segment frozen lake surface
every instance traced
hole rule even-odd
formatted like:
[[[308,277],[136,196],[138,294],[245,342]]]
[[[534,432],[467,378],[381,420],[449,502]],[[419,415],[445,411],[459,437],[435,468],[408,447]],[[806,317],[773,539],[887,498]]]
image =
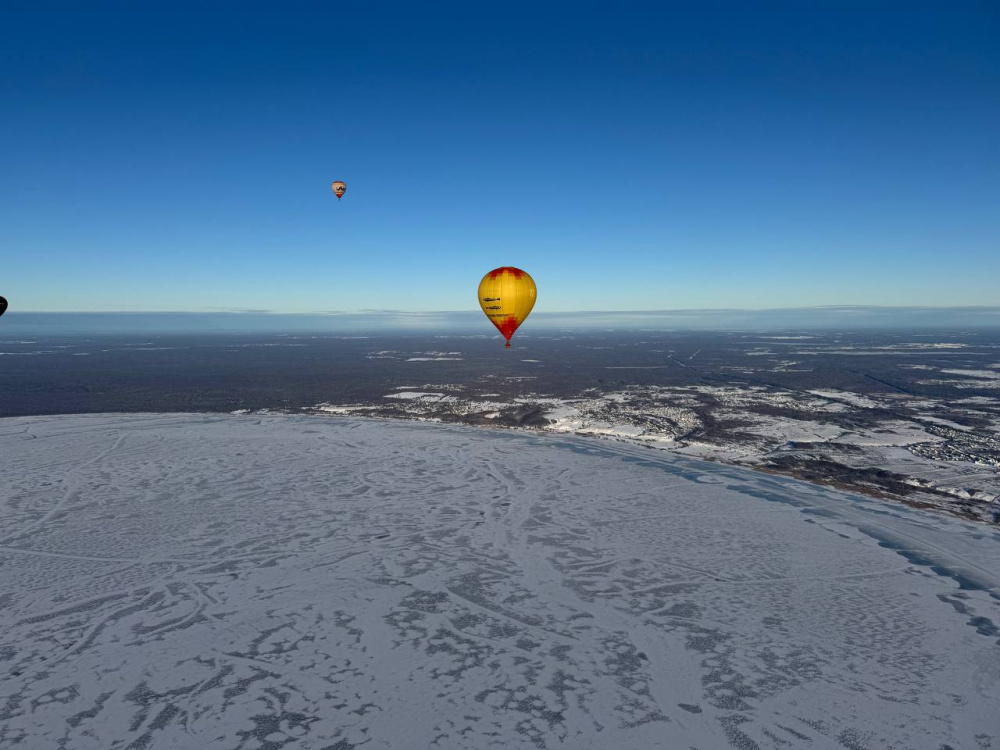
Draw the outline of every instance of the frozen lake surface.
[[[1000,533],[991,528],[743,469],[599,441],[416,423],[282,416],[92,415],[0,419],[0,747],[34,750],[396,750],[510,748],[593,750],[697,749],[999,750],[1000,741]]]

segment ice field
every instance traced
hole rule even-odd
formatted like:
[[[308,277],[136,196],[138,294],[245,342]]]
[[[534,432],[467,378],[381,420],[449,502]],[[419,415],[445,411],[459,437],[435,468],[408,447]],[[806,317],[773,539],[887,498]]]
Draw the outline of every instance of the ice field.
[[[22,750],[394,750],[518,748],[589,750],[781,750],[1000,750],[1000,529],[733,467],[638,447],[556,435],[350,418],[235,415],[88,415],[0,419],[0,747]]]

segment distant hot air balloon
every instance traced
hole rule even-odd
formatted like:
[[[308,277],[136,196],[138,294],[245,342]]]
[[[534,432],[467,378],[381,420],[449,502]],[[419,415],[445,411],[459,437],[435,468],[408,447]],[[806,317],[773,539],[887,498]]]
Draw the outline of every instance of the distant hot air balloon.
[[[1,317],[8,307],[8,302],[4,297],[0,296],[0,315]]]
[[[536,287],[534,281],[525,271],[512,267],[500,267],[486,274],[479,285],[478,292],[480,306],[485,314],[507,340],[506,347],[510,348],[510,338],[527,317],[532,309],[536,299]]]
[[[342,198],[346,191],[347,187],[345,182],[339,180],[332,182],[331,187],[336,196],[338,201]]]

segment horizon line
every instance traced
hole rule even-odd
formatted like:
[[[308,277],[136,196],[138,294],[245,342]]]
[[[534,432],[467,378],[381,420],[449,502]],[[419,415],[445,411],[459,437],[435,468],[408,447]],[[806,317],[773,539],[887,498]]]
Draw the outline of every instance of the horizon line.
[[[592,314],[606,315],[693,313],[787,312],[804,310],[817,311],[885,310],[890,311],[931,311],[936,310],[995,311],[1000,315],[1000,302],[996,305],[829,305],[746,308],[679,308],[590,310],[541,310],[533,311],[535,315],[588,315]],[[429,310],[421,311],[397,309],[366,309],[351,311],[338,311],[334,310],[289,312],[263,309],[168,310],[7,310],[7,314],[56,315],[212,315],[310,316],[397,315],[429,316],[479,313],[479,310],[466,308],[454,310]]]

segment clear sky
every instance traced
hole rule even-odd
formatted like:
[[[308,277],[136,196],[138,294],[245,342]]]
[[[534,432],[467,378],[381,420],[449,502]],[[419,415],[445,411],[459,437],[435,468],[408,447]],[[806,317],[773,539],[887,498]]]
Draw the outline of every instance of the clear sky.
[[[539,286],[538,311],[796,307],[818,305],[1000,305],[1000,6],[997,2],[638,3],[616,2],[341,2],[318,3],[26,3],[0,11],[0,288],[16,311],[266,310],[279,312],[476,310],[476,284],[494,266],[514,265],[531,272]],[[339,204],[329,189],[334,178],[349,183]]]

